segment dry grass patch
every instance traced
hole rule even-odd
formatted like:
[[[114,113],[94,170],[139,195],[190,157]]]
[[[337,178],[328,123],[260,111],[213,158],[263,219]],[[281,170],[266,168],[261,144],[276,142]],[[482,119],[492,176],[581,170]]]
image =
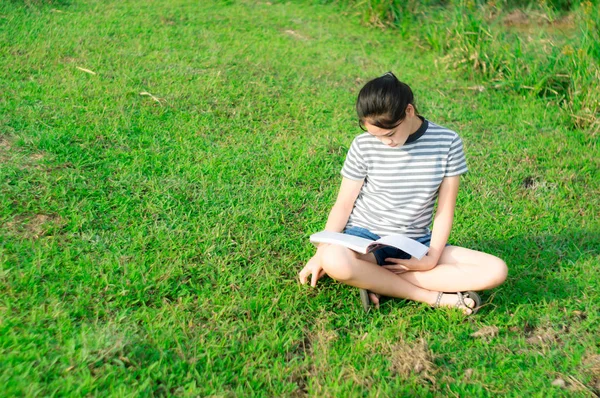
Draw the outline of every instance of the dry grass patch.
[[[3,163],[9,160],[10,158],[10,152],[12,151],[12,147],[9,141],[6,137],[0,136],[0,162]]]
[[[518,9],[511,12],[504,17],[502,21],[504,25],[509,26],[517,26],[528,25],[530,21],[529,17],[526,13]]]
[[[52,216],[43,214],[37,214],[31,217],[23,216],[16,216],[12,221],[5,223],[2,227],[2,229],[6,230],[18,235],[21,235],[27,239],[38,239],[47,234],[51,227],[55,226],[60,223],[60,218],[56,216]]]
[[[302,358],[303,364],[299,366],[291,366],[290,380],[297,385],[297,389],[290,395],[295,397],[306,396],[334,396],[336,389],[332,390],[332,376],[338,381],[350,382],[359,389],[370,389],[373,385],[373,379],[362,370],[354,366],[351,360],[335,355],[335,343],[340,338],[337,332],[328,328],[327,315],[317,320],[312,330],[305,330],[303,341],[298,341],[287,355],[288,363],[292,363],[294,359]],[[333,376],[330,369],[342,369]],[[339,359],[343,362],[340,368]]]
[[[591,381],[589,387],[598,396],[600,396],[600,354],[595,354],[589,353],[582,362],[583,367],[585,373],[591,377]]]
[[[305,359],[311,355],[312,351],[312,343],[307,332],[305,331],[303,340],[296,343],[293,347],[293,349],[286,353],[286,359],[290,367],[289,380],[297,385],[297,389],[290,396],[297,397],[305,396],[308,394],[307,385],[307,378],[310,373],[308,370],[308,366]],[[297,359],[303,362],[298,366],[294,366],[290,364],[296,359]]]
[[[307,334],[309,343],[309,355],[311,360],[311,364],[308,370],[307,378],[313,381],[314,390],[310,392],[314,395],[323,395],[324,389],[328,384],[325,378],[331,367],[329,363],[331,344],[339,337],[335,331],[327,329],[327,322],[322,318],[318,319],[314,329]],[[306,385],[306,377],[305,382]]]
[[[557,343],[559,340],[560,333],[564,333],[568,330],[564,327],[559,331],[554,329],[550,326],[541,326],[534,329],[527,338],[526,341],[527,343],[537,345],[547,345]]]
[[[286,355],[287,362],[290,363],[297,358],[304,362],[299,366],[291,367],[290,380],[297,385],[297,390],[292,393],[293,397],[306,396],[309,394],[308,387],[308,381],[311,380],[318,391],[322,391],[324,385],[328,384],[322,379],[327,373],[328,367],[328,361],[331,342],[336,340],[338,336],[335,332],[326,328],[326,322],[323,317],[316,321],[315,328],[311,331],[305,330],[303,334],[303,340],[297,342],[293,347]]]
[[[436,368],[433,362],[434,358],[433,354],[429,349],[424,339],[420,339],[415,344],[409,344],[401,340],[392,347],[391,357],[392,359],[392,369],[399,375],[403,377],[407,377],[412,374],[418,375],[421,378],[429,381],[435,384],[435,375]]]
[[[39,161],[43,159],[44,157],[45,156],[41,153],[36,153],[31,155],[30,154],[29,158],[34,161]]]
[[[21,170],[25,169],[37,168],[41,168],[37,163],[46,157],[43,153],[37,153],[26,155],[12,144],[11,139],[7,136],[0,135],[0,163],[11,164],[15,165]]]
[[[436,380],[435,376],[437,372],[437,368],[434,363],[435,356],[429,348],[426,341],[422,338],[413,342],[406,342],[401,338],[393,344],[384,343],[382,342],[375,347],[373,347],[373,351],[390,358],[392,372],[401,378],[406,379],[412,376],[416,376],[422,380],[435,384]]]
[[[477,331],[471,334],[471,337],[481,338],[485,338],[490,339],[497,336],[499,333],[499,328],[496,326],[484,326]]]
[[[288,29],[284,31],[284,33],[296,39],[301,40],[310,40],[310,38],[294,30]]]
[[[9,150],[11,147],[9,143],[7,138],[3,136],[0,136],[0,149],[5,150]]]

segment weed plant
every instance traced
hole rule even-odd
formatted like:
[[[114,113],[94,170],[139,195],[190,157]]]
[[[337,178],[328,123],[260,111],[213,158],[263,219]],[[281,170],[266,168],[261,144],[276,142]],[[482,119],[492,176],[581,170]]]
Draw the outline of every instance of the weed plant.
[[[502,2],[465,0],[425,1],[370,0],[363,2],[344,2],[345,6],[362,14],[364,21],[371,25],[383,28],[391,26],[397,29],[402,39],[418,40],[427,48],[432,49],[443,55],[443,63],[447,68],[460,70],[472,79],[483,84],[480,88],[506,89],[521,94],[542,97],[555,104],[559,104],[568,124],[575,127],[588,129],[593,133],[600,131],[600,59],[599,55],[600,9],[597,3],[586,1],[574,4],[564,1],[537,2],[525,1],[506,1]]]

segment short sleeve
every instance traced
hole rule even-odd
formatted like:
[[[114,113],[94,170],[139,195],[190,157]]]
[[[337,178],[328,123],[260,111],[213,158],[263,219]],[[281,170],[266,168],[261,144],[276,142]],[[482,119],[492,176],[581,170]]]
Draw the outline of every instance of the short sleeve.
[[[349,150],[348,151],[341,173],[343,177],[353,180],[362,180],[366,178],[367,174],[367,166],[362,156],[358,142],[357,137],[353,141]]]
[[[449,177],[463,174],[468,171],[462,141],[458,135],[456,135],[451,144],[448,157],[445,173],[445,177]]]

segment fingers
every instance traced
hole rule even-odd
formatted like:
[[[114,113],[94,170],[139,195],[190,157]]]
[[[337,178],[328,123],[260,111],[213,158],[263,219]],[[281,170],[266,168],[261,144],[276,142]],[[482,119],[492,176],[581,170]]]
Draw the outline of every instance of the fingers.
[[[397,275],[400,275],[405,273],[409,271],[407,270],[392,270],[390,271]]]
[[[312,272],[309,266],[307,265],[299,272],[298,276],[301,284],[306,284],[308,280],[308,274],[309,276]]]
[[[397,264],[393,265],[387,265],[381,266],[384,268],[391,272],[392,272],[398,275],[405,273],[409,271],[409,268],[403,265]]]
[[[394,263],[400,265],[405,263],[409,261],[409,260],[394,258],[386,258],[385,261],[389,263]]]
[[[312,272],[311,285],[312,287],[316,287],[316,284],[319,278],[319,272],[314,272],[314,271]]]
[[[305,284],[307,280],[308,273],[307,271],[308,265],[307,263],[298,274],[299,280],[301,284]]]
[[[395,264],[393,265],[383,265],[382,267],[392,271],[397,270],[407,271],[410,269],[406,266],[401,264]],[[386,259],[387,262],[390,259]]]
[[[305,284],[307,281],[307,276],[308,275],[304,274],[304,270],[302,270],[299,274],[299,280],[301,284]]]
[[[320,278],[326,274],[324,269],[323,269],[320,267],[315,270],[312,270],[311,273],[312,273],[311,284],[312,287],[315,287],[317,282]]]
[[[324,270],[320,267],[316,267],[307,265],[298,273],[299,280],[301,284],[307,284],[309,275],[311,275],[310,286],[315,287],[318,280],[326,274]]]

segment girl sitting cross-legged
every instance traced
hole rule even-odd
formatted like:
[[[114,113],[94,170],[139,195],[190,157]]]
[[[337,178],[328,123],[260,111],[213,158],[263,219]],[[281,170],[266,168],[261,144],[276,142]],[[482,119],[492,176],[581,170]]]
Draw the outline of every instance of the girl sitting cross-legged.
[[[447,244],[453,221],[460,175],[468,172],[461,140],[455,132],[429,121],[418,114],[410,88],[390,72],[367,83],[360,91],[356,105],[360,126],[365,132],[354,139],[348,152],[341,173],[343,178],[337,199],[328,217],[325,230],[374,239],[391,234],[403,234],[429,246],[428,254],[419,261],[399,249],[385,248],[363,255],[339,245],[319,244],[316,253],[299,273],[300,282],[315,286],[319,278],[326,274],[341,282],[361,289],[361,300],[366,311],[372,303],[378,307],[380,295],[408,299],[427,303],[433,306],[458,307],[466,314],[474,313],[482,303],[476,291],[494,288],[506,279],[507,267],[504,261],[490,254]],[[434,215],[434,204],[437,199],[437,209]]]

